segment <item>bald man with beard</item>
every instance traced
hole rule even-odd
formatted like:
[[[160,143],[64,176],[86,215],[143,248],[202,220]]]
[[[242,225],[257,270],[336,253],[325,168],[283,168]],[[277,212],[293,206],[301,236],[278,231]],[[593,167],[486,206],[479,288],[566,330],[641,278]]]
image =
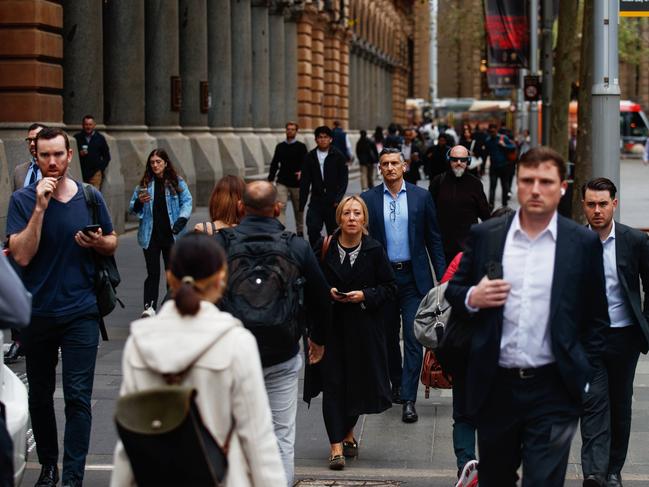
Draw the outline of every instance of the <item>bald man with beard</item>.
[[[463,251],[465,240],[468,236],[471,225],[488,219],[490,215],[490,210],[481,180],[467,171],[471,155],[468,149],[461,145],[456,145],[450,150],[448,155],[449,169],[433,178],[429,187],[436,207],[446,261],[450,263],[457,253]]]

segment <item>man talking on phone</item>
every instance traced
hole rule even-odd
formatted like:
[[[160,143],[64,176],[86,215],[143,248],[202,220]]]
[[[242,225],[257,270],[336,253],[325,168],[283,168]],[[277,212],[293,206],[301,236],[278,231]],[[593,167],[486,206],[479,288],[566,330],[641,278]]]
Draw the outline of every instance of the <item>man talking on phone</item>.
[[[36,154],[42,178],[38,183],[18,190],[11,197],[7,219],[7,230],[10,251],[17,263],[23,268],[22,277],[25,286],[32,295],[32,320],[21,336],[26,357],[26,370],[29,383],[29,408],[41,471],[36,487],[55,487],[59,479],[58,467],[59,453],[53,398],[59,346],[61,350],[63,394],[65,405],[65,423],[62,486],[82,486],[91,428],[91,400],[99,332],[99,316],[94,288],[95,267],[93,254],[112,255],[117,248],[117,238],[105,203],[100,193],[91,187],[99,204],[98,212],[99,228],[91,227],[91,215],[80,183],[68,178],[68,169],[72,156],[68,136],[59,128],[45,128],[37,135]]]
[[[558,214],[557,207],[567,187],[565,162],[559,153],[549,148],[537,147],[525,153],[518,163],[517,184],[520,209],[513,215],[493,219],[472,227],[459,268],[449,284],[446,295],[458,321],[473,330],[468,358],[466,382],[467,394],[466,411],[476,419],[479,451],[479,482],[481,487],[515,487],[517,480],[517,470],[522,462],[523,485],[527,487],[560,487],[564,483],[571,441],[577,426],[584,393],[588,391],[591,368],[602,348],[604,331],[609,322],[603,270],[602,246],[597,235]]]

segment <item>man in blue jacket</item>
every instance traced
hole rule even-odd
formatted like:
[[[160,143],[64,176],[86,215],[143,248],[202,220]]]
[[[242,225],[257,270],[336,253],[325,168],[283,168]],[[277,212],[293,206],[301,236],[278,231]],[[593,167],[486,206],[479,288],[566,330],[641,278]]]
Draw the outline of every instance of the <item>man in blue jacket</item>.
[[[507,206],[513,175],[513,171],[514,167],[507,158],[508,152],[516,150],[516,145],[504,134],[499,134],[495,124],[490,124],[488,130],[488,135],[485,140],[485,147],[490,159],[490,163],[489,176],[490,180],[489,197],[489,203],[493,209],[495,202],[495,196],[498,180],[500,180],[502,196],[501,195],[502,206]]]
[[[402,421],[409,423],[418,421],[415,404],[422,360],[422,348],[415,338],[413,328],[414,317],[422,298],[434,285],[431,269],[431,263],[439,280],[446,269],[442,242],[438,228],[435,208],[430,192],[404,181],[404,173],[407,166],[399,148],[384,148],[379,156],[379,167],[384,183],[361,194],[369,209],[369,229],[371,236],[383,244],[396,275],[396,281],[399,289],[394,316],[387,320],[386,336],[388,353],[388,362],[394,402],[403,402]],[[403,325],[404,354],[402,367],[399,340],[400,321]]]

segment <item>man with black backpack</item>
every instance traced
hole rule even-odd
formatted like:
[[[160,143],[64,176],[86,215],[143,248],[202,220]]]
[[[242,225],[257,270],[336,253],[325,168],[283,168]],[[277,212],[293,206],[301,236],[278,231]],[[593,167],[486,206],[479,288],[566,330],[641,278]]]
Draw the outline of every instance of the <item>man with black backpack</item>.
[[[72,153],[67,135],[59,128],[47,128],[38,133],[36,151],[39,169],[43,177],[40,181],[14,192],[11,198],[7,218],[7,231],[10,251],[17,264],[21,266],[23,283],[33,297],[31,324],[20,333],[26,357],[26,370],[29,383],[29,408],[41,471],[36,487],[57,486],[59,478],[58,470],[59,448],[53,398],[59,347],[61,351],[63,392],[66,417],[62,481],[62,486],[82,486],[91,427],[91,400],[99,334],[100,311],[96,291],[96,255],[109,256],[114,254],[118,241],[105,203],[100,193],[95,190],[97,219],[94,223],[82,184],[67,176]]]
[[[274,427],[289,487],[292,483],[298,388],[298,374],[302,366],[302,359],[299,353],[299,342],[302,336],[305,313],[309,312],[307,339],[309,364],[315,364],[321,360],[331,316],[329,288],[314,255],[306,241],[287,231],[277,219],[281,209],[276,188],[268,181],[256,181],[248,184],[239,205],[239,212],[245,215],[237,227],[220,230],[216,237],[228,254],[228,284],[220,306],[241,320],[256,338],[260,353],[265,384],[272,413]]]

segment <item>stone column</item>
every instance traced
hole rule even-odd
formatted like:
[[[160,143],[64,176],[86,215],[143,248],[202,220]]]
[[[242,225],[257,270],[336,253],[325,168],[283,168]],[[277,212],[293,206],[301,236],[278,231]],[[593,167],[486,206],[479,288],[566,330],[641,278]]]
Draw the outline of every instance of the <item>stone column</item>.
[[[285,120],[298,121],[298,26],[294,18],[291,17],[285,20],[284,28],[285,44],[285,104]]]
[[[64,82],[63,111],[65,124],[80,125],[85,114],[92,114],[100,125],[103,121],[103,73],[102,4],[101,0],[90,0],[82,2],[71,0],[64,0],[63,30],[64,50],[63,65]]]
[[[179,76],[179,8],[178,0],[146,0],[145,5],[145,43],[146,51],[145,66],[146,72],[145,79],[146,95],[145,118],[151,135],[156,138],[157,146],[167,151],[179,174],[186,180],[192,194],[196,196],[196,173],[189,139],[180,132],[180,109],[172,108],[172,76]]]
[[[286,76],[286,52],[285,21],[282,9],[274,9],[269,17],[269,37],[270,41],[269,45],[270,91],[270,101],[269,99],[270,113],[269,120],[271,128],[277,129],[282,128],[288,119],[287,114],[287,109],[285,101],[287,97],[286,84],[285,80]]]
[[[304,15],[297,24],[298,66],[298,121],[301,128],[314,128],[312,116],[313,112],[312,105],[312,95],[311,93],[312,85],[313,63],[312,65],[313,55],[312,21],[310,16]]]
[[[183,127],[183,132],[189,139],[196,178],[196,192],[193,196],[196,205],[207,205],[216,180],[222,176],[223,171],[217,138],[209,132],[207,107],[202,106],[201,83],[208,82],[208,0],[179,0],[180,76],[182,80],[182,104],[180,114],[180,122]]]
[[[265,128],[269,127],[269,96],[270,92],[269,79],[269,5],[267,0],[253,0],[252,5],[252,111],[253,126],[256,128]]]
[[[232,126],[239,128],[252,128],[252,44],[251,21],[251,0],[231,0],[231,24],[233,31],[231,42],[233,63],[232,64]]]
[[[350,94],[350,51],[349,38],[345,33],[341,33],[341,37],[339,41],[340,64],[339,89],[338,116],[341,120],[341,123],[348,128],[350,128],[350,117],[349,112],[350,102],[349,98]]]
[[[350,129],[358,129],[357,116],[357,94],[358,90],[357,75],[357,57],[355,52],[350,53],[349,82],[349,100],[348,104],[349,126]]]
[[[211,98],[211,105],[208,116],[209,127],[232,127],[232,73],[231,20],[231,0],[208,0],[207,5],[208,39],[208,79]]]
[[[324,49],[324,82],[323,105],[323,113],[325,125],[332,126],[332,122],[338,119],[338,94],[340,87],[339,62],[338,41],[334,33],[330,31],[325,34]]]
[[[145,126],[145,46],[144,29],[145,17],[144,0],[112,0],[103,4],[104,50],[104,118],[106,124],[120,125]]]
[[[173,111],[171,107],[171,76],[179,76],[179,51],[178,0],[146,0],[145,7],[145,44],[146,52],[145,67],[146,71],[145,82],[146,95],[145,118],[148,126],[172,126],[177,127],[179,123],[179,111]],[[123,76],[127,72],[122,72]]]
[[[208,80],[208,63],[207,18],[207,0],[179,0],[179,37],[180,53],[179,70],[182,81],[182,104],[180,114],[180,123],[184,126],[207,126],[207,113],[201,113],[200,83]]]
[[[316,127],[324,124],[324,49],[325,31],[324,33],[326,19],[326,15],[320,15],[317,20],[313,25],[312,34],[312,77],[311,82],[312,124]]]

